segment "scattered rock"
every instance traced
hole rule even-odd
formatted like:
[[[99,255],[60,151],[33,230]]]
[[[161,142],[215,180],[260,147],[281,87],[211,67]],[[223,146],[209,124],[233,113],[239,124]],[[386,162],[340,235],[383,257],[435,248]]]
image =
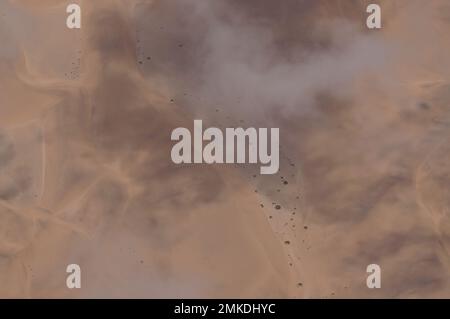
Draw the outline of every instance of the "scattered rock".
[[[425,109],[423,110],[427,110],[431,108],[430,107],[428,103],[424,102],[420,102],[419,104],[420,108]]]

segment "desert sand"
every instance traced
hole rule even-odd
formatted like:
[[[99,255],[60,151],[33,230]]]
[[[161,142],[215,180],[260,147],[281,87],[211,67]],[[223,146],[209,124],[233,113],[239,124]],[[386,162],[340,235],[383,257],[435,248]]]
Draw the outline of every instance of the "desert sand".
[[[450,298],[450,245],[450,81],[450,3],[445,0],[378,1],[383,9],[383,29],[369,31],[365,25],[367,1],[293,1],[253,0],[249,1],[113,0],[1,0],[0,13],[0,297],[5,298],[367,298]],[[170,132],[177,127],[190,127],[194,118],[219,127],[280,127],[280,170],[276,175],[260,176],[258,165],[174,165],[170,159]],[[82,6],[82,29],[69,29],[65,26],[67,4],[76,2]],[[375,263],[382,267],[382,289],[366,288],[366,266]],[[66,266],[75,263],[82,268],[82,289],[66,288]]]

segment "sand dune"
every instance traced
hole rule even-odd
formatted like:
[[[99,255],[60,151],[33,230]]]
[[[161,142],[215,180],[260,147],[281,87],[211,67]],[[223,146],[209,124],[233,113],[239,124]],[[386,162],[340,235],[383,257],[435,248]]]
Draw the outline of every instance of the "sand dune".
[[[84,24],[79,31],[65,28],[67,0],[10,0],[0,2],[0,219],[0,298],[119,297],[157,298],[168,297],[307,298],[450,297],[450,244],[447,147],[450,118],[448,41],[450,5],[444,0],[435,0],[424,6],[422,1],[383,1],[383,30],[373,31],[365,29],[366,1],[219,1],[215,2],[122,0],[70,1],[82,4]],[[277,175],[259,176],[259,165],[174,165],[170,159],[170,132],[177,127],[190,127],[196,118],[216,127],[280,127],[281,167]],[[383,269],[382,289],[366,288],[366,265],[378,263]],[[82,270],[82,290],[66,288],[66,265],[78,263]]]

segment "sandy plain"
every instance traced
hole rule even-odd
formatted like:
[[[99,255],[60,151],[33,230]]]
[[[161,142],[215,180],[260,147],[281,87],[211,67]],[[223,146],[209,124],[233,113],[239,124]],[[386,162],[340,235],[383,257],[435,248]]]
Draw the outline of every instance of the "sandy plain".
[[[106,0],[84,1],[48,0],[1,0],[0,13],[0,298],[194,297],[277,298],[386,298],[450,297],[450,213],[449,208],[450,58],[450,4],[444,0],[379,1],[383,9],[383,30],[367,30],[365,23],[367,1],[268,1],[186,1]],[[197,117],[217,127],[280,127],[281,170],[274,176],[259,176],[259,166],[194,165],[178,167],[170,161],[170,131],[179,126],[190,127]],[[65,27],[66,6],[74,1],[82,6],[82,29],[73,31]],[[82,289],[66,289],[66,265],[77,262],[82,268]],[[382,289],[366,288],[366,266],[375,262],[382,267]]]

